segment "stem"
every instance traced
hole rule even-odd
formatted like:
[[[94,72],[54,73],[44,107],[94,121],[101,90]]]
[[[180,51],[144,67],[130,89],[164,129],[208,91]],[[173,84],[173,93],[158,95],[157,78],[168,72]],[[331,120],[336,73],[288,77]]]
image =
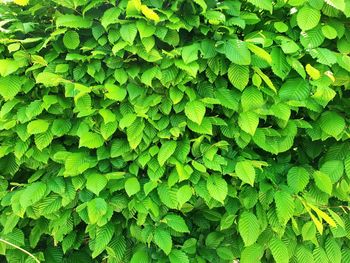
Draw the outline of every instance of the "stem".
[[[19,250],[33,258],[37,263],[40,263],[40,261],[32,254],[26,250],[25,250],[18,246],[12,243],[1,238],[0,237],[0,242],[2,242],[15,248]]]

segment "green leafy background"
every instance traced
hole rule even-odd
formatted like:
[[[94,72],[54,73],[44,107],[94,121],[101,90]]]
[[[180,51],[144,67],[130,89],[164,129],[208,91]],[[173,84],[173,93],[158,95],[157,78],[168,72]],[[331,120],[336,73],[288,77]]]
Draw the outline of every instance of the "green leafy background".
[[[331,263],[350,262],[350,218],[349,214],[350,170],[349,114],[350,110],[350,0],[246,0],[176,0],[172,1],[152,0],[47,0],[17,0],[0,6],[0,237],[34,254],[39,260],[52,263],[127,262],[135,263],[162,262],[180,263],[231,262],[237,258],[242,263],[270,262]],[[30,263],[32,258],[8,245],[0,243],[1,261]]]

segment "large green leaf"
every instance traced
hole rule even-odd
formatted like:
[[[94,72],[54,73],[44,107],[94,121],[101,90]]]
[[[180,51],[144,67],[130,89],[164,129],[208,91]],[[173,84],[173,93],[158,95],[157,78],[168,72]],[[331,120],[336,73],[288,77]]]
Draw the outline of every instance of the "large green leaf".
[[[225,54],[228,59],[232,62],[238,65],[249,65],[251,62],[251,55],[246,43],[243,41],[236,39],[231,39],[225,43]]]
[[[135,149],[141,142],[142,141],[143,131],[145,126],[143,121],[139,118],[135,120],[131,126],[127,128],[127,138],[131,149]]]
[[[185,113],[188,118],[192,121],[200,125],[201,124],[206,111],[205,104],[200,101],[191,101],[187,103],[185,107]]]
[[[272,60],[271,66],[274,73],[282,79],[285,79],[288,75],[291,69],[291,67],[288,63],[286,57],[283,52],[282,49],[278,48],[273,48],[271,52],[271,56]]]
[[[79,46],[80,42],[79,35],[77,32],[73,31],[67,31],[64,36],[63,38],[63,42],[66,47],[70,49],[75,49]]]
[[[237,163],[235,168],[236,174],[242,182],[249,184],[252,186],[254,186],[255,177],[256,175],[255,170],[250,161],[241,161]]]
[[[312,29],[317,26],[320,20],[321,16],[321,15],[320,11],[316,9],[311,7],[312,6],[305,5],[298,11],[297,16],[297,22],[299,27],[304,31],[306,31]]]
[[[247,247],[254,244],[257,240],[260,234],[260,226],[258,220],[254,214],[250,212],[246,211],[241,214],[241,215],[238,222],[238,227],[239,233],[241,236],[243,240],[246,247]]]
[[[66,14],[58,17],[56,21],[56,26],[59,27],[78,28],[90,28],[92,24],[92,20],[88,18],[80,16],[78,16],[70,14]]]
[[[247,2],[249,2],[258,7],[259,8],[270,11],[271,14],[273,9],[272,2],[268,0],[250,0]]]
[[[320,122],[320,126],[321,128],[325,133],[334,137],[338,137],[343,131],[345,127],[345,122],[342,116],[341,116],[335,112],[329,111],[325,111],[321,116],[319,120]]]
[[[180,250],[177,250],[173,249],[169,255],[169,259],[171,263],[179,263],[177,262],[185,263],[189,263],[189,260],[187,254]]]
[[[248,133],[253,136],[254,135],[259,123],[259,115],[254,112],[247,111],[245,112],[240,113],[238,120],[239,127],[244,131]]]
[[[20,63],[14,60],[10,59],[0,59],[0,76],[6,77],[7,76],[15,72],[19,69],[20,65]]]
[[[289,261],[289,255],[287,246],[284,242],[277,238],[273,237],[270,241],[269,243],[269,247],[276,263],[288,263]]]
[[[161,166],[163,166],[165,162],[169,159],[171,155],[175,152],[177,144],[175,141],[168,141],[161,145],[159,152],[158,153],[158,161]]]
[[[173,214],[167,214],[163,219],[166,224],[170,227],[176,231],[181,232],[189,232],[189,230],[184,220],[181,216]]]
[[[140,191],[140,184],[136,177],[132,177],[128,179],[127,179],[125,183],[125,189],[129,197],[135,194]]]
[[[277,216],[282,225],[286,224],[293,215],[294,213],[295,206],[294,201],[290,194],[284,191],[277,191],[274,196],[276,207]]]
[[[207,180],[207,189],[211,197],[220,202],[223,204],[228,192],[228,187],[226,181],[218,175],[210,175]]]
[[[309,174],[307,170],[305,168],[301,167],[293,167],[288,171],[287,178],[288,185],[296,192],[298,192],[303,191],[309,182]]]
[[[108,180],[104,175],[97,173],[92,173],[87,176],[86,188],[98,196],[100,192],[104,189],[107,184]]]
[[[108,244],[111,240],[113,236],[114,232],[114,227],[112,223],[109,223],[101,227],[98,227],[96,233],[96,239],[94,243],[94,249],[92,255],[93,258],[97,257],[97,256],[105,250]]]
[[[84,132],[80,137],[79,143],[79,147],[86,147],[92,149],[94,149],[102,146],[104,142],[104,140],[102,136],[96,133],[90,132]]]
[[[123,40],[124,40],[130,44],[132,44],[134,41],[136,37],[137,33],[137,28],[135,24],[133,23],[129,23],[131,24],[125,24],[121,26],[120,30],[120,34]]]
[[[286,100],[303,100],[307,99],[310,94],[310,88],[308,82],[300,78],[294,78],[292,79],[288,79],[281,87],[279,91],[279,95],[281,99]]]
[[[36,120],[29,122],[27,126],[27,132],[30,134],[36,134],[43,133],[49,129],[50,123],[46,120]]]
[[[21,90],[23,84],[23,80],[21,77],[17,76],[14,76],[10,75],[12,76],[0,77],[0,94],[6,101],[9,100],[13,99]]]
[[[247,85],[249,81],[249,67],[247,66],[238,65],[234,64],[231,64],[228,70],[228,77],[233,86],[239,89],[239,90],[243,90]]]
[[[170,233],[166,230],[161,228],[156,228],[154,234],[153,240],[158,247],[164,251],[164,253],[168,255],[171,251],[172,247],[172,241]]]

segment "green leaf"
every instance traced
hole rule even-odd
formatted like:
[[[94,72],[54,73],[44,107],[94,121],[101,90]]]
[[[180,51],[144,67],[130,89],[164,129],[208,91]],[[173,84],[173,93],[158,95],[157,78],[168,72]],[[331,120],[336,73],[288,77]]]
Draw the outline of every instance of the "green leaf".
[[[324,263],[328,263],[329,261],[327,257],[327,255],[323,248],[321,247],[316,247],[313,251],[313,255],[315,262]]]
[[[300,28],[304,31],[306,31],[315,28],[318,24],[320,20],[321,16],[321,15],[320,11],[311,7],[307,5],[305,5],[298,11],[297,16],[297,23]]]
[[[191,44],[193,45],[183,47],[182,50],[182,57],[185,63],[187,64],[197,60],[198,58],[199,45],[197,44]]]
[[[120,29],[120,34],[122,39],[130,44],[132,44],[134,41],[136,37],[137,33],[137,28],[135,24],[134,23],[130,23],[128,24],[123,24]]]
[[[177,145],[176,141],[168,141],[162,144],[158,153],[157,159],[160,165],[163,166],[164,164],[173,154],[174,153],[177,146]]]
[[[297,100],[299,101],[304,100],[308,98],[310,94],[310,88],[309,83],[305,80],[301,78],[295,78],[293,79],[288,79],[281,87],[279,91],[279,97],[283,100]]]
[[[107,91],[108,92],[104,95],[109,99],[117,101],[121,101],[124,100],[127,94],[127,93],[126,89],[120,87],[116,85],[110,84],[106,84],[105,87]]]
[[[63,41],[64,45],[69,49],[75,49],[79,46],[80,42],[79,34],[77,32],[73,31],[68,31],[64,34]]]
[[[249,0],[247,1],[258,7],[259,8],[270,11],[271,14],[273,10],[272,2],[269,0]]]
[[[247,247],[254,244],[257,240],[260,234],[260,226],[258,220],[254,214],[250,212],[246,211],[244,211],[241,215],[238,221],[238,230],[244,242],[244,245]]]
[[[141,39],[146,38],[153,36],[156,30],[156,27],[153,25],[142,20],[138,20],[136,23],[137,28],[140,34]]]
[[[332,182],[329,176],[326,174],[320,171],[315,171],[313,174],[316,186],[322,191],[330,195],[332,194],[332,189],[333,187]]]
[[[30,122],[29,122],[27,126],[27,132],[30,134],[36,134],[43,133],[47,131],[50,125],[50,123],[46,120],[35,120]]]
[[[318,62],[325,65],[331,66],[337,62],[337,59],[336,54],[328,49],[324,48],[317,48],[310,50],[310,53],[313,58],[317,58],[317,62]]]
[[[203,119],[205,115],[206,110],[205,105],[200,101],[197,100],[188,102],[187,103],[185,107],[185,113],[188,118],[199,125],[201,124]]]
[[[106,10],[103,15],[101,19],[101,24],[106,30],[109,25],[110,25],[118,22],[119,18],[118,18],[121,12],[121,10],[120,9],[116,7],[112,7],[112,8]]]
[[[168,207],[174,209],[176,209],[178,205],[177,198],[177,192],[173,189],[168,186],[169,185],[165,183],[161,183],[157,188],[157,192],[162,203],[163,203]]]
[[[79,147],[86,147],[92,149],[98,148],[102,146],[104,144],[104,140],[102,136],[99,134],[91,132],[84,132],[80,137],[79,143]]]
[[[241,103],[243,110],[244,111],[248,111],[258,109],[262,107],[265,103],[261,91],[259,90],[255,87],[247,87],[243,92],[241,98]]]
[[[95,198],[88,202],[87,208],[88,216],[89,219],[91,224],[93,224],[97,223],[100,218],[106,214],[107,210],[107,204],[105,200],[101,198]],[[101,253],[103,250],[102,248],[102,250]]]
[[[193,191],[189,185],[185,185],[181,187],[180,187],[178,191],[177,192],[177,200],[179,204],[180,209],[185,203],[191,199],[193,192]]]
[[[229,109],[236,110],[238,109],[238,101],[237,94],[234,92],[228,89],[224,88],[220,88],[220,89],[215,90],[215,96],[220,102],[222,106]]]
[[[195,0],[193,1],[201,7],[203,12],[205,12],[207,9],[207,5],[204,0]],[[172,261],[171,263],[173,263]]]
[[[145,5],[142,5],[141,7],[141,11],[144,16],[149,20],[154,20],[152,21],[158,22],[160,19],[157,13],[153,11],[153,10],[149,8]]]
[[[139,192],[140,190],[140,184],[137,178],[136,177],[132,177],[128,179],[127,179],[125,183],[125,190],[129,197]]]
[[[235,218],[236,218],[236,215],[228,214],[226,214],[221,218],[220,223],[220,230],[224,230],[229,228],[231,227],[233,223]]]
[[[133,251],[133,254],[131,258],[130,263],[149,263],[150,261],[150,260],[147,247],[145,246],[141,246],[135,251],[137,252]]]
[[[257,73],[270,89],[274,91],[276,94],[277,92],[276,88],[275,86],[269,77],[258,68],[257,67],[253,67],[254,71]]]
[[[123,155],[124,154],[129,152],[130,150],[130,148],[127,140],[123,139],[116,139],[112,141],[111,149],[110,152],[110,156],[111,158],[115,158]]]
[[[297,262],[303,263],[307,263],[314,262],[313,256],[311,252],[307,247],[303,245],[299,245],[296,250],[296,258]]]
[[[259,47],[258,46],[248,42],[247,45],[248,49],[252,52],[257,56],[264,60],[269,64],[273,63],[272,62],[272,58],[270,54],[264,49]]]
[[[287,77],[291,69],[291,67],[288,62],[287,63],[286,57],[283,52],[282,49],[275,47],[277,48],[272,48],[271,54],[272,60],[271,66],[274,73],[275,74],[283,80]]]
[[[91,28],[92,24],[92,20],[85,17],[73,15],[71,14],[66,14],[58,17],[56,21],[56,26],[59,27],[78,28]]]
[[[331,6],[339,10],[344,12],[346,7],[346,4],[344,0],[325,0],[326,3]]]
[[[145,127],[145,125],[143,121],[141,119],[137,118],[133,123],[132,125],[128,127],[126,132],[128,141],[131,148],[132,149],[134,149],[141,143],[143,135],[143,131]]]
[[[337,239],[332,238],[328,238],[330,239],[327,239],[325,244],[325,248],[328,258],[330,262],[338,262],[338,263],[342,261],[342,252],[341,247],[336,240]]]
[[[42,182],[36,182],[31,184],[27,187],[25,189],[21,194],[20,197],[20,205],[24,208],[26,208],[31,205],[36,203],[42,199],[45,195],[47,188],[46,184]]]
[[[164,222],[171,228],[178,232],[184,233],[188,232],[186,233],[190,232],[184,220],[181,216],[173,214],[167,214],[163,219]]]
[[[337,33],[336,29],[329,25],[326,25],[322,27],[322,32],[325,37],[329,39],[335,39],[337,37]]]
[[[320,26],[315,27],[315,28],[302,33],[300,37],[300,43],[306,48],[314,48],[318,47],[322,44],[325,39],[322,33],[321,28]]]
[[[254,135],[259,123],[259,116],[255,112],[249,111],[244,112],[240,113],[238,120],[239,127],[244,131],[248,133],[253,136],[255,136]]]
[[[305,168],[301,167],[293,167],[288,171],[287,178],[288,185],[296,192],[300,192],[303,191],[309,182],[309,174],[307,170]]]
[[[37,75],[36,80],[37,83],[42,83],[44,86],[49,87],[53,86],[57,86],[63,82],[64,82],[64,79],[59,75],[49,72],[42,72]]]
[[[310,222],[305,223],[302,228],[302,236],[304,241],[313,240],[316,238],[316,229],[315,225],[312,221],[308,221]]]
[[[92,258],[95,258],[105,250],[108,244],[111,240],[113,236],[114,232],[114,227],[112,223],[109,223],[101,227],[98,227],[96,231],[96,236],[94,244],[95,244],[94,247],[92,255]]]
[[[274,259],[276,263],[288,263],[289,261],[289,255],[287,246],[284,242],[277,238],[274,237],[270,239],[269,245],[269,249],[270,249]]]
[[[0,76],[6,77],[7,76],[17,71],[20,67],[19,61],[18,63],[17,61],[10,59],[0,59]],[[0,80],[2,79],[4,78],[0,78]]]
[[[21,91],[23,83],[23,79],[21,77],[17,76],[14,76],[10,75],[12,76],[0,77],[0,94],[5,100],[6,101],[11,100]],[[1,66],[1,61],[0,64]]]
[[[182,250],[173,249],[169,255],[169,257],[170,263],[188,263],[190,262],[188,257],[185,252],[181,251]]]
[[[233,86],[240,90],[243,90],[247,85],[249,81],[249,67],[247,66],[238,65],[234,64],[231,64],[228,70],[228,77]]]
[[[250,161],[241,161],[237,163],[235,169],[236,174],[241,181],[248,184],[252,186],[254,186],[255,177],[256,175],[255,170],[253,166]]]
[[[158,227],[158,228],[155,229],[155,231],[153,239],[154,243],[161,249],[163,250],[165,254],[169,255],[171,251],[172,247],[172,241],[170,233],[168,231]]]
[[[205,243],[206,247],[211,248],[218,248],[224,239],[224,236],[219,232],[212,232],[208,234],[205,240]]]
[[[235,257],[232,251],[229,247],[219,247],[216,251],[216,252],[221,259],[228,260],[232,261]]]
[[[228,59],[232,62],[238,65],[250,65],[251,61],[251,55],[249,50],[245,42],[237,39],[230,39],[232,40],[228,40],[225,44],[225,54]]]
[[[256,243],[255,244],[248,246],[245,247],[242,251],[240,261],[242,263],[260,262],[260,260],[262,257],[264,253],[264,250],[262,246]]]
[[[334,137],[338,137],[343,131],[345,128],[345,123],[344,118],[335,112],[327,111],[325,111],[321,116],[319,120],[321,129],[327,134]]]
[[[292,198],[290,194],[284,191],[277,191],[274,196],[276,207],[277,216],[281,224],[284,225],[288,222],[291,217],[293,216],[295,207],[293,198]]]
[[[228,187],[226,182],[221,176],[217,175],[210,175],[207,179],[207,189],[211,197],[223,204],[228,192]]]
[[[92,173],[87,176],[86,188],[93,193],[98,196],[101,191],[106,187],[108,181],[106,177],[104,175],[97,173]]]
[[[53,139],[53,135],[49,130],[47,131],[39,134],[35,134],[34,139],[36,147],[41,151],[42,150],[50,145]]]

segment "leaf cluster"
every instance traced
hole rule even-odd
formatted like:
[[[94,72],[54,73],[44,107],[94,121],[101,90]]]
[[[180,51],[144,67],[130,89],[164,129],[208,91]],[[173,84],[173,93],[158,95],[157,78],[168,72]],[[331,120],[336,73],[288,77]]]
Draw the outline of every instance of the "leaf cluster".
[[[0,4],[0,238],[31,252],[41,261],[53,263],[126,262],[136,263],[161,262],[179,263],[232,262],[237,258],[242,263],[271,262],[283,263],[292,262],[350,262],[350,140],[350,27],[350,0],[221,0],[119,0],[16,0],[12,3]],[[0,261],[30,263],[33,258],[0,242]]]

